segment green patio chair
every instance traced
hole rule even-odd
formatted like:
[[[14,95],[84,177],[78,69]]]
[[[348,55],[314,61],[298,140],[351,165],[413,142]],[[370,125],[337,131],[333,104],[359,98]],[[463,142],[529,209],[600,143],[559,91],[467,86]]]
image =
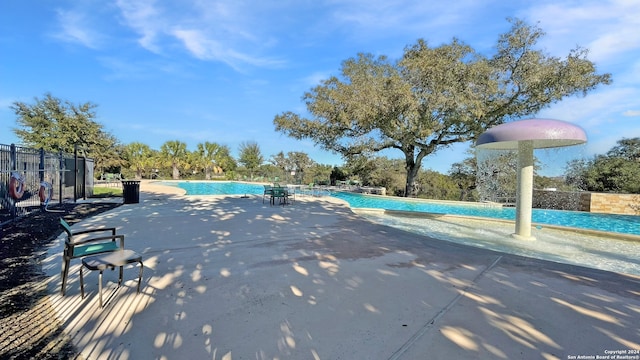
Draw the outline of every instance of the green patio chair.
[[[270,185],[264,185],[263,200],[263,205],[264,203],[265,197],[267,196],[271,197],[273,193],[273,187]]]
[[[63,252],[61,292],[64,297],[66,290],[66,286],[71,259],[82,258],[91,255],[99,254],[124,249],[124,235],[116,235],[116,227],[90,229],[73,232],[69,224],[62,218],[60,218],[60,224],[66,234],[65,243]],[[98,234],[97,238],[86,234]]]
[[[288,192],[286,188],[280,187],[273,187],[271,196],[270,200],[270,204],[273,206],[275,204],[275,200],[278,199],[279,203],[280,204],[284,206],[285,205],[289,204],[288,199]]]

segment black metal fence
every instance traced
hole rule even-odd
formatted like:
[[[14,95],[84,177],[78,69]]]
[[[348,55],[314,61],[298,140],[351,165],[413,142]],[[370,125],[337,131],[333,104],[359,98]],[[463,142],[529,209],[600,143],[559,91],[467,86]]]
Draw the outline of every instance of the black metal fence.
[[[50,206],[83,198],[91,191],[86,184],[93,184],[93,160],[73,154],[46,152],[42,149],[36,149],[23,147],[12,144],[8,145],[0,144],[0,226],[33,211],[44,209],[45,205]],[[40,198],[45,198],[48,202],[43,202]]]

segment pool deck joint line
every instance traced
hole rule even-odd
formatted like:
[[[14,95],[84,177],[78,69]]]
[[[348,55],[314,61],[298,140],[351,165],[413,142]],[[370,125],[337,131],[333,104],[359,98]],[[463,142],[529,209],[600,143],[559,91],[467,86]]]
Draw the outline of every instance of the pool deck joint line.
[[[398,360],[410,348],[426,333],[435,326],[439,319],[443,317],[448,312],[464,297],[468,289],[473,285],[488,272],[492,270],[500,261],[502,259],[502,255],[496,258],[492,263],[473,279],[471,283],[463,288],[455,298],[442,309],[418,331],[399,349],[388,359],[391,360]]]

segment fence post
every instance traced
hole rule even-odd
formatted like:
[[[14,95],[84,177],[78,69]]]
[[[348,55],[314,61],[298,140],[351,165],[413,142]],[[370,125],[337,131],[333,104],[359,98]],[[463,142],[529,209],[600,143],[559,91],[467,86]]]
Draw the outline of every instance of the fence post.
[[[11,144],[10,147],[10,170],[12,171],[16,171],[17,169],[17,153],[15,144]]]
[[[86,180],[87,168],[87,164],[86,153],[82,158],[82,162],[83,166],[82,167],[82,194],[83,200],[86,200]]]
[[[73,172],[74,176],[73,175],[74,181],[73,187],[74,199],[74,204],[77,200],[77,187],[78,167],[77,144],[76,143],[74,146],[74,168]]]
[[[17,153],[15,144],[12,143],[10,146],[10,171],[16,171],[17,169]],[[16,202],[13,198],[10,202],[10,214],[12,219],[15,219],[17,215],[17,211]]]
[[[63,199],[63,183],[67,184],[66,183],[64,176],[65,172],[65,164],[62,150],[60,150],[59,153],[59,195],[59,204],[62,205]]]
[[[44,165],[45,160],[44,149],[41,147],[39,150],[39,167],[38,165],[39,173],[39,180],[40,184],[39,185],[44,181],[45,175],[45,163]],[[45,210],[46,212],[46,205],[41,200],[40,206],[40,210],[44,212]]]
[[[39,150],[40,155],[39,172],[39,181],[42,182],[45,180],[45,153],[43,148],[41,147]]]

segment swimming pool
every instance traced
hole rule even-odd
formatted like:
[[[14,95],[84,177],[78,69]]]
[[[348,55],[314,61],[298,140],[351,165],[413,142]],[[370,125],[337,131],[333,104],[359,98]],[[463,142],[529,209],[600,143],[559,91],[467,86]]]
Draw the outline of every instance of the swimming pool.
[[[453,202],[437,202],[422,200],[365,195],[347,192],[332,192],[331,196],[344,200],[353,208],[367,208],[393,210],[422,212],[457,215],[480,217],[509,220],[515,220],[515,208],[460,204]],[[532,209],[532,222],[536,223],[636,235],[640,235],[640,216],[626,215],[602,214],[583,212],[542,209]],[[245,194],[262,195],[264,189],[263,185],[234,182],[195,182],[164,182],[163,184],[177,186],[185,190],[188,195],[241,195]]]
[[[342,192],[332,193],[332,196],[345,200],[354,208],[367,208],[423,212],[480,217],[510,220],[515,220],[516,208],[508,207],[498,207],[475,205],[456,204],[452,202],[433,202],[408,199],[399,199]],[[567,211],[543,209],[532,209],[532,222],[542,224],[579,228],[636,235],[640,235],[640,216],[591,213],[587,212]]]

